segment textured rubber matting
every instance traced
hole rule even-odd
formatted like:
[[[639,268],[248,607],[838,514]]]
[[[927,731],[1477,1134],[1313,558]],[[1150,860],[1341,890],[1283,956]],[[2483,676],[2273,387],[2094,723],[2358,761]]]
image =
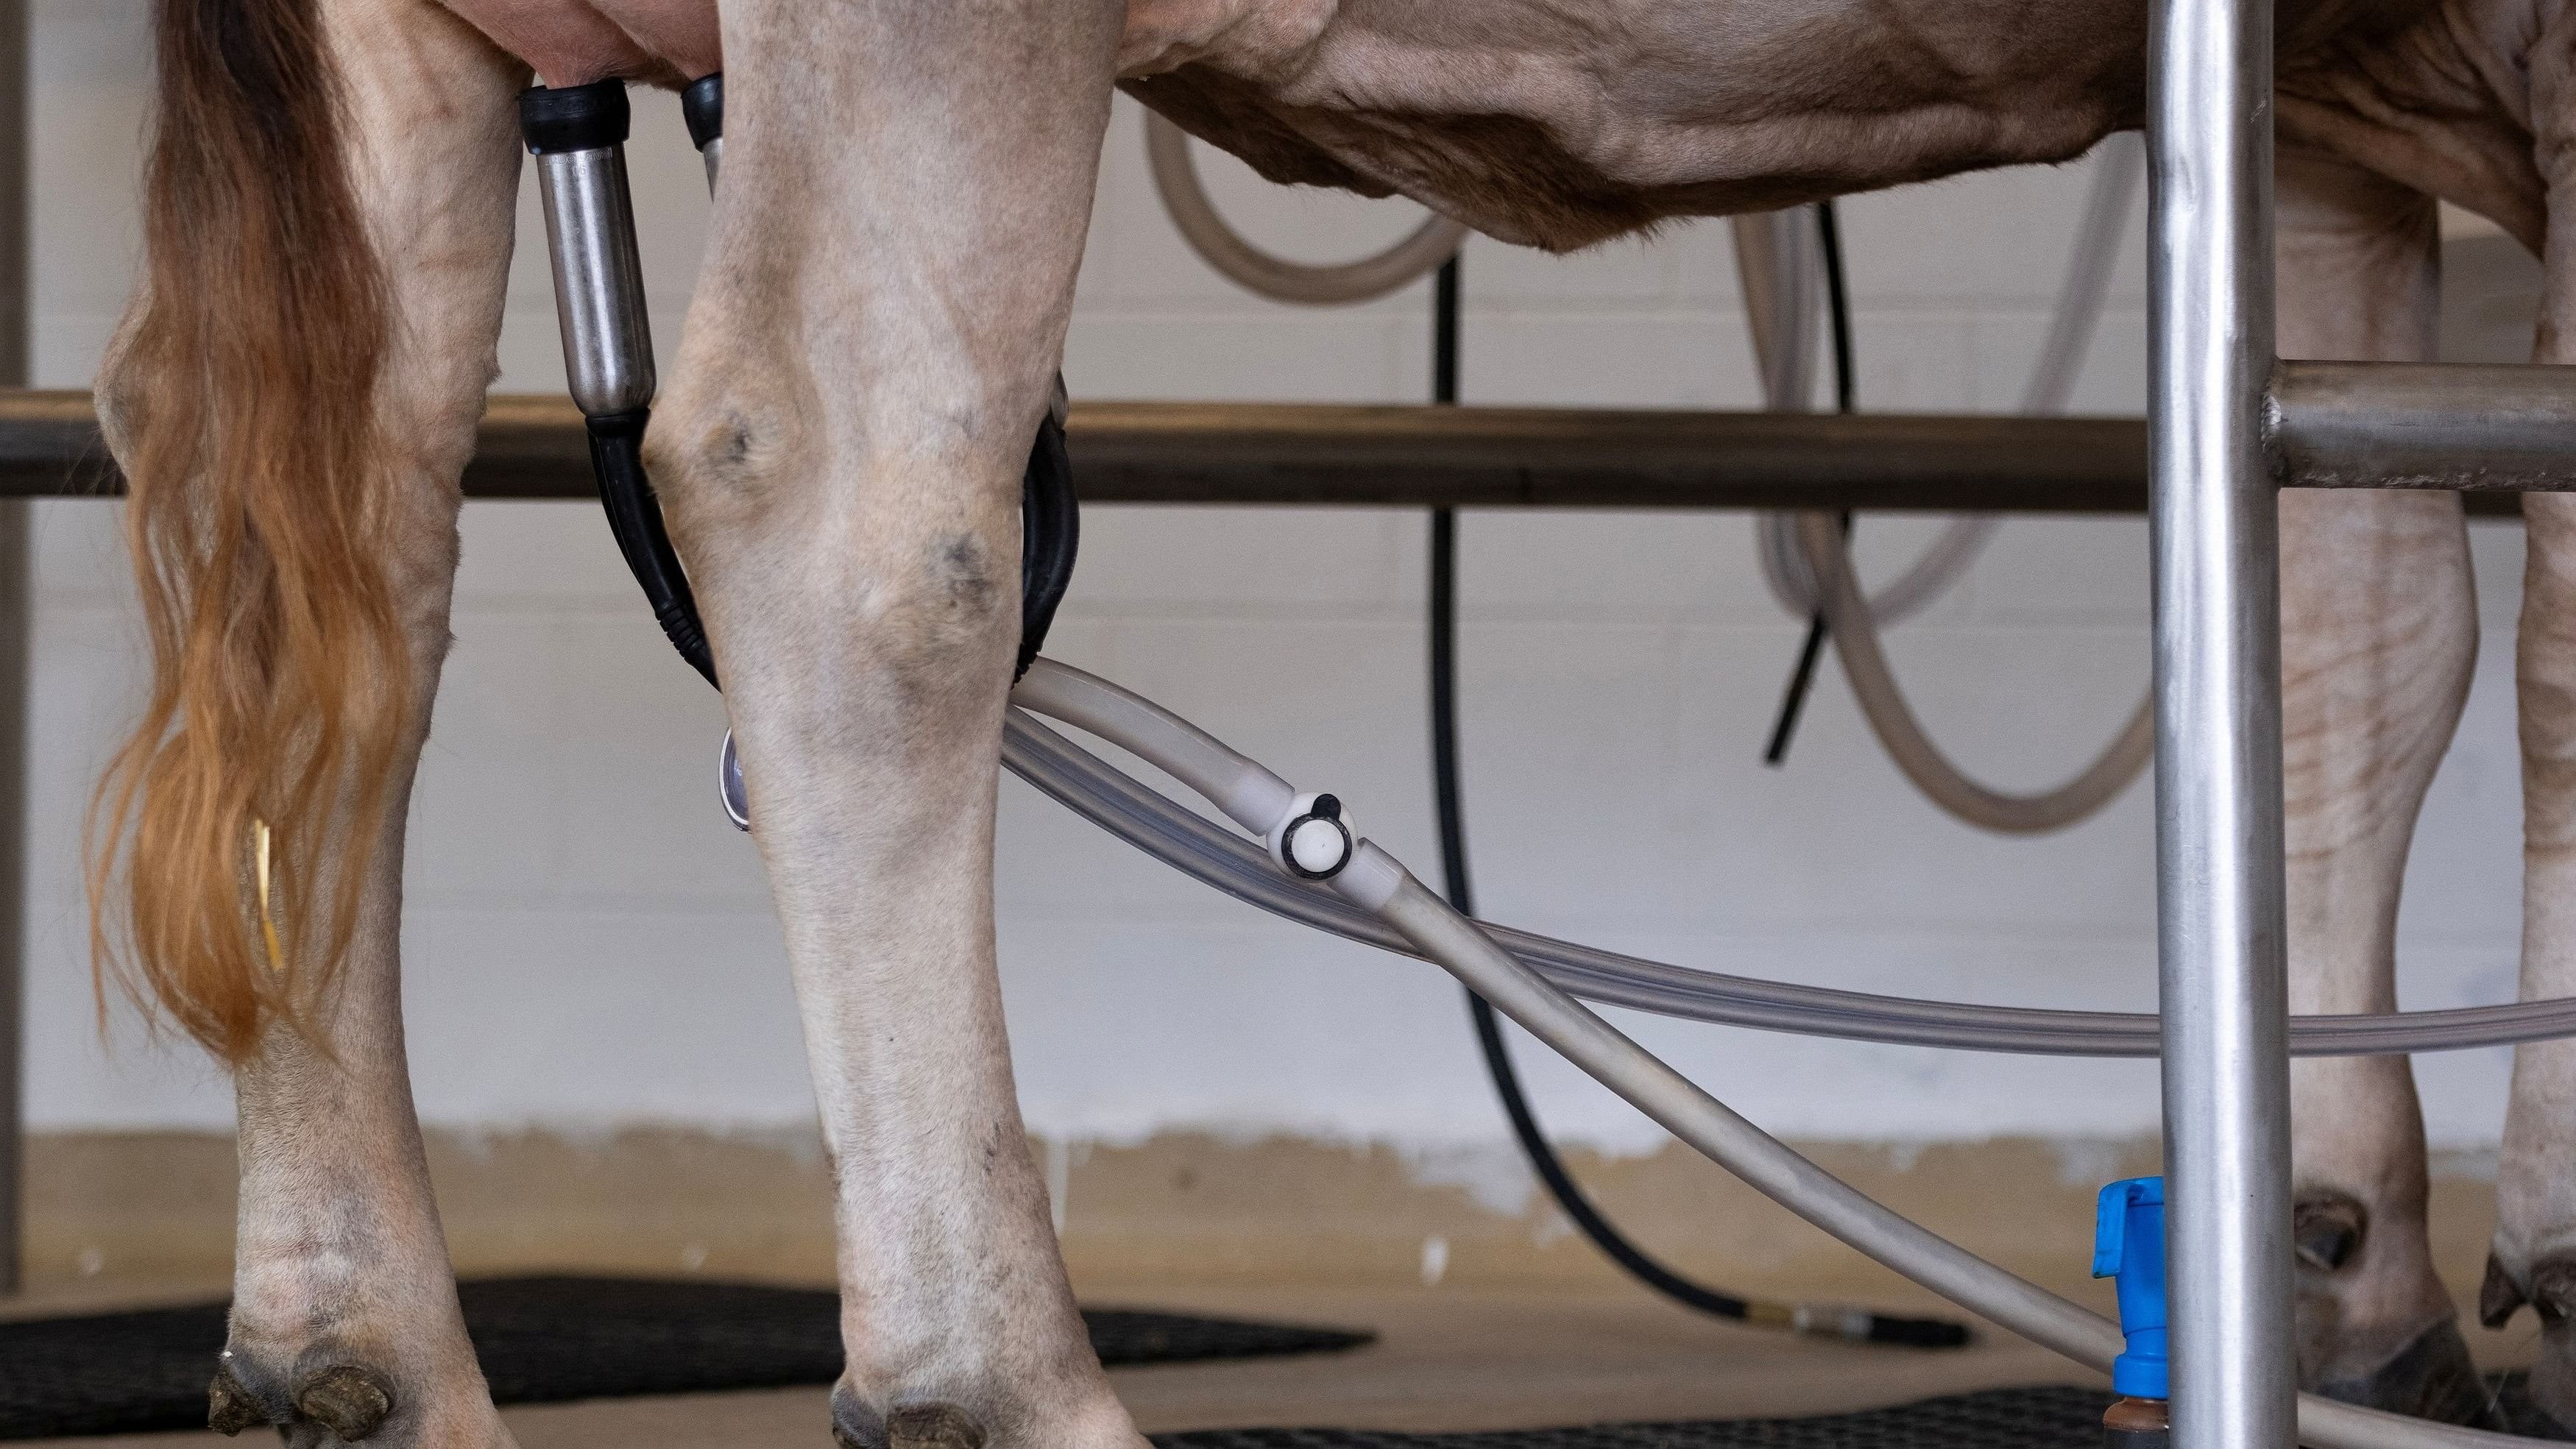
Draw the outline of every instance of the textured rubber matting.
[[[519,1403],[832,1383],[842,1368],[837,1295],[824,1291],[686,1281],[534,1277],[469,1281],[459,1289],[467,1324],[496,1402]],[[204,1427],[208,1385],[226,1335],[224,1304],[0,1324],[0,1440]],[[1371,1341],[1365,1333],[1124,1310],[1084,1310],[1094,1348],[1109,1365],[1170,1363],[1341,1350]]]
[[[2092,1389],[2053,1386],[1994,1390],[1853,1413],[1798,1418],[1615,1424],[1553,1429],[1447,1433],[1416,1433],[1331,1429],[1266,1429],[1202,1431],[1154,1436],[1160,1449],[1740,1449],[2068,1449],[2101,1449],[2101,1418],[2112,1396]]]
[[[497,1402],[510,1403],[831,1383],[840,1371],[836,1298],[829,1292],[704,1283],[568,1278],[469,1281],[460,1288],[468,1323]],[[1610,1424],[1534,1430],[1432,1433],[1322,1428],[1227,1429],[1156,1435],[1158,1449],[2099,1449],[2108,1393],[2078,1387],[2044,1386],[1984,1391],[1853,1413],[1793,1418]],[[202,1427],[213,1356],[224,1336],[224,1308],[215,1306],[0,1324],[0,1440]],[[1368,1334],[1124,1310],[1084,1310],[1094,1344],[1105,1363],[1132,1365],[1338,1350],[1369,1342]],[[2517,1431],[2547,1435],[2545,1421],[2533,1421],[2518,1373],[2490,1379]]]
[[[2113,1396],[2098,1390],[2061,1385],[1991,1390],[1853,1413],[1798,1418],[1610,1424],[1551,1429],[1452,1433],[1422,1433],[1337,1429],[1260,1429],[1200,1431],[1153,1436],[1160,1449],[2099,1449],[2104,1441],[2101,1419]],[[2488,1385],[2509,1431],[2539,1438],[2565,1438],[2528,1400],[2523,1372],[2490,1375]]]

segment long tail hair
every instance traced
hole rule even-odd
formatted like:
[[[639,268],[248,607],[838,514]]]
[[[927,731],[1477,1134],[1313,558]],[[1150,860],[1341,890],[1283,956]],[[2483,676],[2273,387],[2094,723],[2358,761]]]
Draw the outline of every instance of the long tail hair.
[[[411,702],[402,622],[383,547],[385,500],[372,400],[392,321],[388,295],[351,176],[339,84],[315,0],[158,0],[158,109],[146,175],[147,288],[102,388],[130,493],[127,520],[152,665],[147,704],[93,797],[86,850],[94,950],[99,972],[231,1062],[247,1058],[275,1025],[307,1031],[350,946]]]

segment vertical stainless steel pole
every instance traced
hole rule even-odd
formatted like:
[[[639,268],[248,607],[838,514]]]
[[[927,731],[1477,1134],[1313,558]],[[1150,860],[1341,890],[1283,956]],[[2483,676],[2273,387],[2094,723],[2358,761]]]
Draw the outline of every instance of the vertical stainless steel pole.
[[[25,764],[32,565],[29,502],[0,500],[0,1294],[17,1292],[23,1281],[23,961],[26,815]],[[29,47],[27,0],[0,0],[0,384],[23,387],[30,379],[29,211],[28,207]]]
[[[2278,605],[2277,499],[2260,451],[2260,403],[2273,358],[2272,145],[2272,6],[2269,0],[2157,0],[2151,14],[2151,528],[2154,551],[2160,972],[2176,1449],[2291,1449],[2294,1439]]]

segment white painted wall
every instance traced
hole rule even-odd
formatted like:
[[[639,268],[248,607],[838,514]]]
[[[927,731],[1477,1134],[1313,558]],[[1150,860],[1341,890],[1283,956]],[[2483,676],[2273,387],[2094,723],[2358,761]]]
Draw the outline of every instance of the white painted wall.
[[[1799,630],[1765,596],[1744,517],[1472,514],[1463,523],[1465,762],[1479,898],[1496,918],[1692,964],[1872,990],[2072,1006],[2151,1007],[2151,834],[2143,788],[2082,828],[2033,842],[1976,835],[1917,799],[1870,741],[1838,676],[1824,679],[1785,771],[1756,760]],[[408,990],[421,1109],[441,1124],[796,1123],[811,1112],[791,1000],[755,856],[714,809],[717,702],[664,648],[589,505],[471,505],[454,655],[413,822]],[[1024,1103],[1041,1133],[1119,1136],[1206,1125],[1443,1145],[1501,1139],[1455,989],[1431,969],[1303,934],[1160,872],[1015,783],[1005,785],[1000,871],[1002,950]],[[1296,778],[1342,791],[1373,834],[1430,872],[1432,849],[1421,680],[1424,524],[1409,513],[1095,508],[1086,518],[1084,561],[1052,648],[1169,703]],[[189,1051],[149,1045],[121,1011],[104,1047],[91,1011],[75,841],[82,798],[136,682],[112,505],[58,502],[41,508],[29,1103],[40,1130],[224,1124],[228,1095]],[[1898,663],[1938,736],[1979,774],[2009,787],[2054,781],[2102,745],[2146,677],[2144,526],[2138,521],[2014,521],[1963,590],[1893,636]],[[1067,368],[1081,397],[1413,400],[1427,390],[1427,287],[1356,311],[1291,311],[1239,295],[1188,256],[1150,198],[1135,109],[1119,104]],[[2086,181],[2082,165],[1915,187],[1846,204],[1865,407],[1924,410],[2008,408],[2034,355]],[[1467,254],[1466,396],[1480,402],[1751,406],[1755,397],[1722,225],[1705,223],[1563,261],[1479,241]],[[1841,1045],[1635,1020],[1646,1040],[1766,1124],[1798,1135],[1876,1140],[2142,1133],[2155,1121],[2152,1069]],[[137,254],[131,204],[146,52],[140,0],[39,0],[37,42],[38,370],[48,386],[86,383]],[[2515,965],[2518,820],[2508,672],[2520,533],[2475,529],[2488,641],[2467,720],[2426,812],[2401,935],[2408,1006],[2504,1000]],[[676,340],[706,203],[670,100],[645,101],[635,158],[662,341]],[[1246,229],[1306,256],[1345,254],[1413,224],[1407,205],[1278,192],[1212,161],[1219,192]],[[2428,1119],[2445,1144],[2493,1143],[2506,1061],[2493,1051],[2427,1061]],[[2077,406],[2134,412],[2142,393],[2141,273],[2133,240]],[[505,389],[561,387],[540,247],[518,264],[504,343]],[[1547,1119],[1565,1136],[1629,1147],[1654,1134],[1606,1095],[1525,1050]],[[1881,571],[1925,525],[1869,517],[1860,546]]]

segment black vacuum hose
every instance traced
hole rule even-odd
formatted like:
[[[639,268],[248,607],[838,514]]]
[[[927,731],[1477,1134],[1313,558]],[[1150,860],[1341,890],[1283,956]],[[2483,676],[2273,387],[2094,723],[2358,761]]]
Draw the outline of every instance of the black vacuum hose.
[[[586,420],[595,480],[616,543],[648,601],[656,621],[681,657],[711,685],[721,686],[689,581],[668,535],[665,520],[641,459],[640,444],[649,423],[649,411],[642,410]]]
[[[1551,1146],[1519,1080],[1497,1011],[1471,990],[1467,999],[1482,1056],[1522,1152],[1556,1204],[1594,1246],[1645,1286],[1683,1306],[1721,1318],[1782,1327],[1802,1326],[1790,1305],[1759,1303],[1700,1284],[1668,1268],[1632,1242],[1593,1204]],[[1435,803],[1446,897],[1454,909],[1473,916],[1460,783],[1456,675],[1456,513],[1441,507],[1432,511],[1427,626]],[[1458,401],[1459,263],[1454,258],[1440,269],[1435,286],[1434,402],[1447,405]],[[1966,1326],[1951,1321],[1868,1314],[1855,1337],[1871,1342],[1929,1348],[1959,1347],[1970,1341]],[[1838,364],[1847,354],[1847,346],[1838,348]]]
[[[1825,274],[1837,413],[1848,415],[1856,411],[1856,372],[1846,277],[1834,202],[1817,203],[1816,212]],[[1810,691],[1830,629],[1820,607],[1813,616],[1763,754],[1766,765],[1782,766]],[[1839,517],[1847,541],[1852,530],[1853,516],[1847,509]]]

